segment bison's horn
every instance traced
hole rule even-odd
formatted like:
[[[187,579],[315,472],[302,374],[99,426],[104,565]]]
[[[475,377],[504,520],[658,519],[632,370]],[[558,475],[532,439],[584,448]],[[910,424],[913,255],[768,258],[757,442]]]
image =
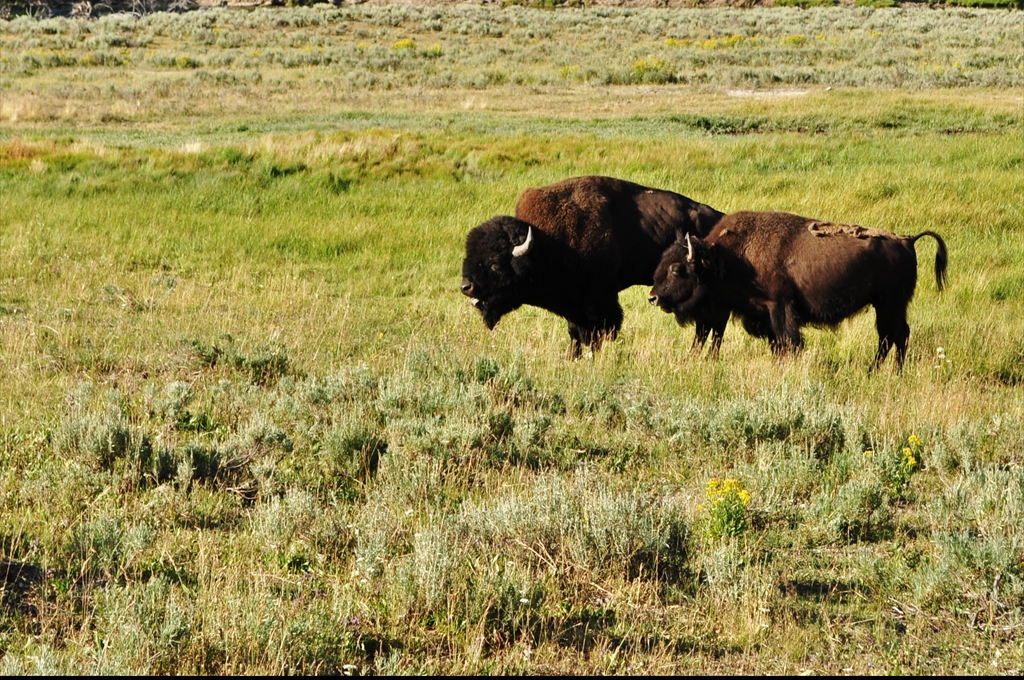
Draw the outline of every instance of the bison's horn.
[[[524,242],[520,245],[514,247],[512,251],[513,257],[519,257],[527,254],[530,250],[532,246],[532,241],[533,237],[532,232],[532,225],[528,230],[527,236]]]
[[[694,254],[692,244],[689,233],[686,234],[686,239],[688,251],[687,256],[687,261],[691,263],[694,261]]]

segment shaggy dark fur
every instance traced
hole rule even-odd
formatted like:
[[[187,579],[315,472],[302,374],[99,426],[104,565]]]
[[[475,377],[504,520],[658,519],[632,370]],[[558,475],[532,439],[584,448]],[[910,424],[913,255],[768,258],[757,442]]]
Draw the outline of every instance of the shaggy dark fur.
[[[917,263],[914,243],[926,234],[939,242],[934,266],[938,290],[943,288],[947,263],[947,248],[940,236],[929,230],[911,237],[852,225],[836,224],[779,212],[740,212],[723,217],[705,238],[680,239],[666,251],[656,271],[649,301],[683,319],[698,313],[709,319],[714,309],[720,312],[711,330],[719,342],[730,313],[737,316],[751,335],[767,338],[776,354],[800,348],[803,344],[800,329],[805,324],[833,326],[871,304],[875,309],[879,341],[874,367],[881,365],[891,348],[895,346],[897,366],[902,367],[910,333],[905,314],[916,285]]]
[[[578,356],[584,344],[598,350],[604,339],[614,339],[621,326],[623,315],[617,297],[619,291],[635,284],[650,284],[663,251],[682,234],[706,235],[724,214],[678,194],[607,177],[586,176],[523,191],[516,202],[515,217],[497,216],[471,230],[467,237],[461,290],[481,313],[488,328],[493,328],[504,315],[527,303],[550,311],[567,319],[573,356]],[[513,249],[524,244],[532,227],[532,242],[527,253],[513,256]]]

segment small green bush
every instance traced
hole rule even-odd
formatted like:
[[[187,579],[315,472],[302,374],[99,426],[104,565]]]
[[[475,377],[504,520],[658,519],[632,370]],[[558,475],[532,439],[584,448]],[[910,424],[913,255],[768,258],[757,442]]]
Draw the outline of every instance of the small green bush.
[[[831,496],[822,498],[818,512],[834,540],[846,542],[877,541],[891,536],[893,515],[889,502],[889,496],[882,484],[875,480],[867,478],[855,478],[839,487]]]

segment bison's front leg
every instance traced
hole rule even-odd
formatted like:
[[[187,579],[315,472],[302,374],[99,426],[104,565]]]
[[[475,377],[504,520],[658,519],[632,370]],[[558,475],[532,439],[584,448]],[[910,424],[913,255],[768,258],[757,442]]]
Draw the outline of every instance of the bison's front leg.
[[[696,321],[695,335],[689,352],[693,355],[699,355],[703,348],[712,329],[710,324],[704,322],[698,317],[690,313],[682,313],[676,312],[675,317],[677,324],[681,327],[685,327],[692,321]]]
[[[701,352],[711,331],[710,326],[705,325],[700,322],[696,323],[696,330],[694,339],[690,351],[692,355],[699,355]]]
[[[621,327],[623,319],[623,311],[617,300],[617,292],[595,301],[587,310],[587,321],[590,332],[590,345],[594,351],[599,350],[604,341],[611,341],[615,339]]]
[[[712,327],[712,340],[708,355],[708,359],[717,359],[718,357],[722,341],[724,336],[725,323],[723,323],[719,326]]]
[[[702,309],[696,317],[696,333],[693,345],[691,347],[691,353],[698,355],[703,348],[710,333],[712,340],[708,355],[708,359],[717,359],[727,323],[730,316],[730,312],[717,309]]]
[[[703,348],[709,335],[711,336],[711,343],[706,357],[710,360],[714,360],[718,358],[723,337],[724,329],[713,328],[709,325],[703,326],[698,322],[695,338],[690,350],[693,355],[699,355]]]
[[[621,327],[623,316],[622,310],[616,296],[609,299],[597,301],[587,308],[585,318],[573,320],[569,320],[569,333],[572,340],[571,354],[573,358],[577,357],[581,354],[582,346],[586,345],[596,352],[606,340],[610,341],[615,339]]]
[[[577,358],[582,355],[582,347],[587,346],[594,352],[600,349],[605,340],[610,341],[617,337],[618,327],[601,325],[595,326],[588,325],[584,326],[569,322],[568,327],[571,340],[570,358]]]

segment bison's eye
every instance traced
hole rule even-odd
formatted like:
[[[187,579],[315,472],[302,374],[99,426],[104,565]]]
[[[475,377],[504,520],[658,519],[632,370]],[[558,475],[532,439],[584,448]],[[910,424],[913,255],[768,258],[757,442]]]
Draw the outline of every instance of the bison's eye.
[[[501,268],[500,267],[498,263],[495,263],[491,264],[491,270],[493,271],[497,271]]]
[[[669,267],[669,275],[676,277],[680,276],[680,268],[679,264],[674,264]]]

